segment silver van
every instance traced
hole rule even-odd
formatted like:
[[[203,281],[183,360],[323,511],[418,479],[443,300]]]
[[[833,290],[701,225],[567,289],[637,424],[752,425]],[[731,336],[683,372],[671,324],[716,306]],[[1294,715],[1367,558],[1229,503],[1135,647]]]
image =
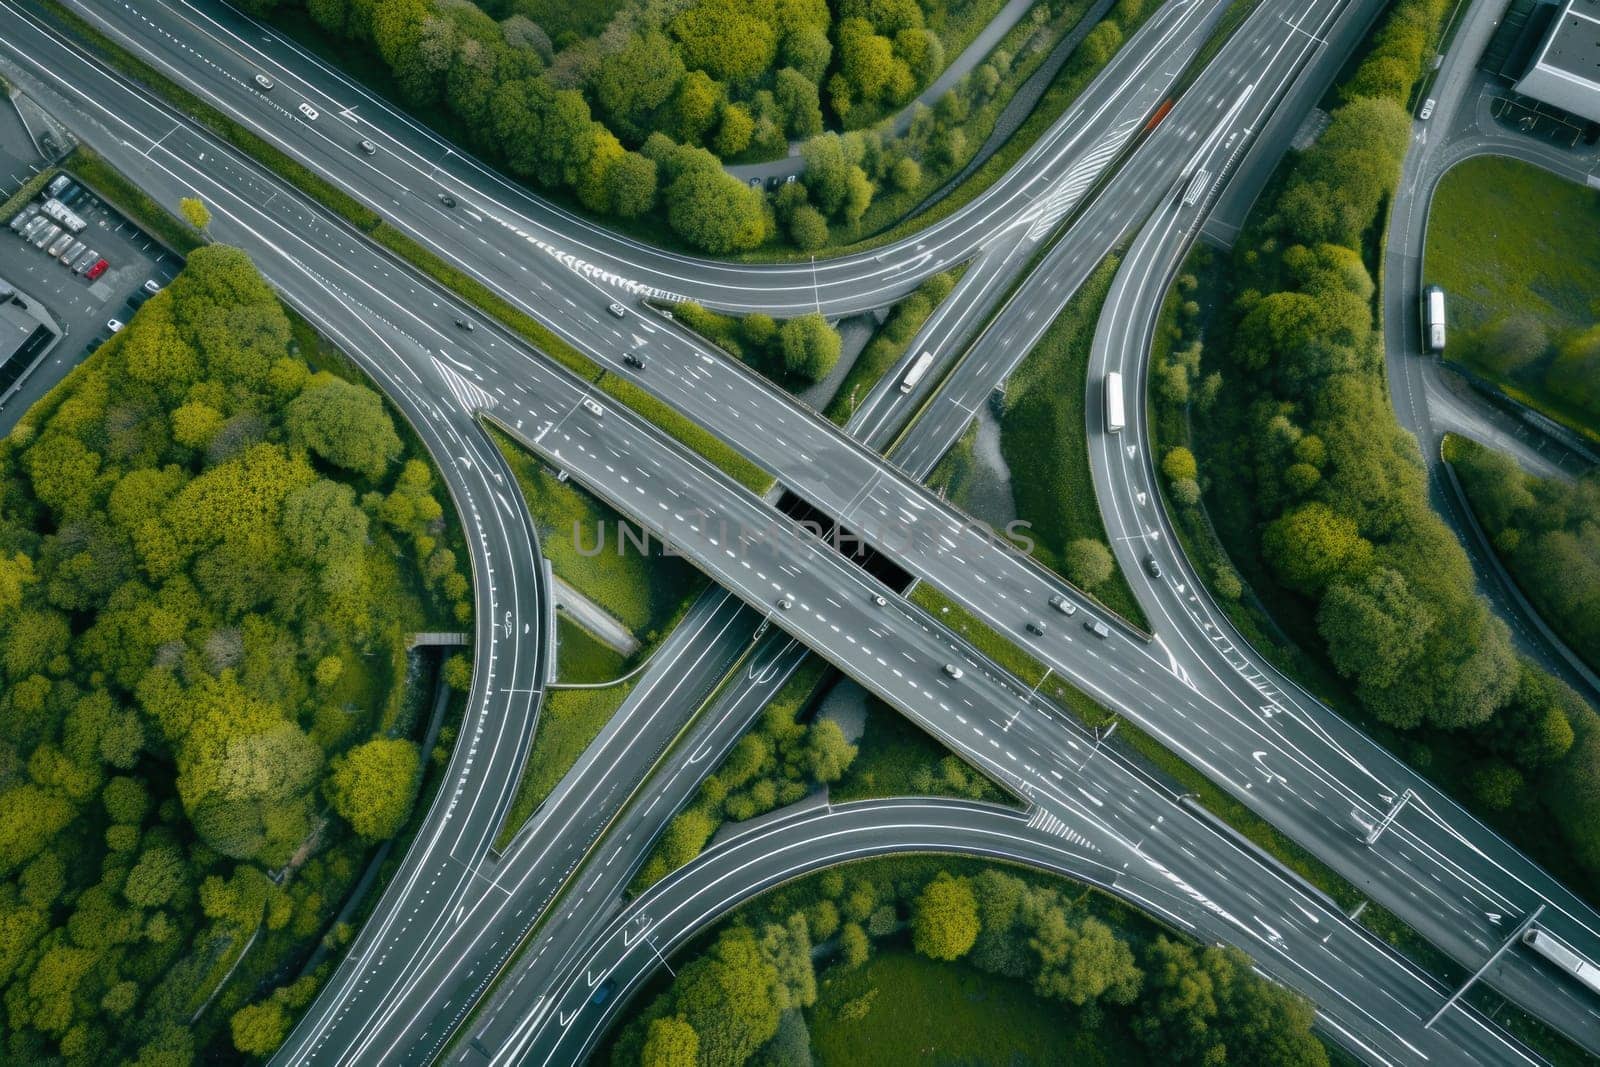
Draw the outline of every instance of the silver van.
[[[70,266],[86,249],[86,244],[80,240],[74,240],[70,246],[58,257],[60,262],[64,265]]]
[[[91,266],[98,261],[99,256],[96,250],[90,249],[79,256],[73,263],[72,268],[75,274],[81,275]]]
[[[10,226],[13,231],[20,233],[26,225],[39,215],[41,208],[37,202],[26,205],[11,221]]]
[[[23,240],[30,241],[41,232],[50,224],[50,220],[43,215],[39,215],[29,221],[22,229],[20,234]]]
[[[47,247],[47,254],[52,258],[56,258],[63,252],[73,243],[74,239],[73,235],[69,233],[63,233]]]
[[[38,234],[33,241],[34,248],[43,248],[54,241],[62,234],[63,228],[56,224],[52,223]]]

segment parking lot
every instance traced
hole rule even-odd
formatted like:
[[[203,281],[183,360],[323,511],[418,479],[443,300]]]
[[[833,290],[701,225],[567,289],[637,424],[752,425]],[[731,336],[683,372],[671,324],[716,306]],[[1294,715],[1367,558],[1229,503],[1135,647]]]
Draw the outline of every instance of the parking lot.
[[[70,208],[87,226],[75,237],[108,262],[104,273],[92,280],[51,257],[4,225],[0,225],[0,277],[43,304],[64,331],[62,338],[16,392],[0,405],[0,435],[8,433],[22,413],[109,335],[109,321],[127,321],[133,313],[126,301],[150,279],[164,285],[181,268],[181,262],[88,190]],[[14,189],[0,190],[0,199]]]

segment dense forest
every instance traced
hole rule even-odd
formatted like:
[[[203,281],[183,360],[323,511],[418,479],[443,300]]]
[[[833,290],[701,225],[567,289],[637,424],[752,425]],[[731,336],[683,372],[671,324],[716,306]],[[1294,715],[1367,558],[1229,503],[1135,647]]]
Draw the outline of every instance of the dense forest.
[[[631,1008],[610,1052],[615,1067],[675,1067],[698,1063],[735,1067],[747,1063],[794,1065],[811,1063],[806,1011],[817,1002],[819,985],[860,966],[880,947],[906,944],[930,960],[963,962],[1000,980],[1020,981],[1061,1010],[1061,1025],[1093,1029],[1109,1014],[1130,1027],[1150,1059],[1180,1065],[1271,1064],[1275,1067],[1319,1067],[1328,1063],[1327,1052],[1311,1031],[1315,1011],[1307,1001],[1257,975],[1247,957],[1233,948],[1200,947],[1162,934],[1149,921],[1089,891],[1069,895],[1070,882],[932,857],[923,859],[888,859],[827,870],[769,894],[743,909],[680,968],[669,987],[642,1006]],[[848,1012],[871,1012],[870,992]]]
[[[293,322],[243,252],[214,245],[196,250],[175,280],[30,412],[0,449],[0,984],[3,988],[6,1062],[186,1064],[205,1051],[262,1053],[275,1047],[321,977],[296,973],[327,931],[370,843],[397,833],[411,809],[422,766],[400,699],[406,632],[471,619],[468,587],[448,540],[429,465],[403,439],[381,397],[366,385],[314,366],[316,336]]]
[[[682,243],[719,255],[752,249],[780,235],[805,250],[827,244],[830,224],[854,227],[879,192],[924,194],[924,171],[941,176],[976,152],[962,128],[969,114],[990,104],[1010,72],[1014,57],[1002,50],[972,72],[933,109],[923,108],[905,134],[861,128],[911,102],[947,63],[938,25],[957,24],[974,32],[1000,8],[998,0],[656,0],[597,5],[593,13],[561,12],[538,0],[386,0],[249,0],[245,6],[259,15],[307,15],[319,36],[344,49],[353,45],[381,69],[408,106],[438,117],[473,151],[544,189],[571,197],[593,214],[626,220],[656,214]],[[805,175],[771,197],[724,172],[722,162],[782,157],[792,140],[804,141]],[[1037,53],[1052,17],[1076,14],[1075,0],[1042,5],[1021,41]],[[1085,64],[1102,64],[1121,42],[1121,32],[1110,22],[1081,47]],[[1121,0],[1117,13],[1129,25],[1142,15],[1142,0]],[[550,33],[536,18],[562,26]]]
[[[1575,483],[1542,478],[1525,473],[1512,458],[1468,439],[1451,437],[1445,453],[1457,473],[1474,512],[1497,551],[1540,614],[1588,664],[1600,670],[1600,479],[1592,475]]]
[[[1214,506],[1235,525],[1247,514],[1267,573],[1306,616],[1327,657],[1367,710],[1385,725],[1426,739],[1410,754],[1427,770],[1433,744],[1442,737],[1469,758],[1431,769],[1449,780],[1459,775],[1479,803],[1490,810],[1510,806],[1551,814],[1565,841],[1544,856],[1600,870],[1600,720],[1578,695],[1516,654],[1507,628],[1476,593],[1473,570],[1458,541],[1431,508],[1416,441],[1399,426],[1389,407],[1372,269],[1381,237],[1384,206],[1396,183],[1411,132],[1407,98],[1431,51],[1444,5],[1440,0],[1401,0],[1342,89],[1329,126],[1315,145],[1294,159],[1235,248],[1230,265],[1233,303],[1221,313],[1207,358],[1223,375],[1218,387],[1208,387],[1208,439],[1223,438],[1207,472]],[[1184,498],[1192,496],[1193,458],[1181,454],[1166,472]],[[1185,375],[1198,375],[1199,351],[1192,346],[1170,359]],[[1523,832],[1549,834],[1550,818],[1526,820]]]

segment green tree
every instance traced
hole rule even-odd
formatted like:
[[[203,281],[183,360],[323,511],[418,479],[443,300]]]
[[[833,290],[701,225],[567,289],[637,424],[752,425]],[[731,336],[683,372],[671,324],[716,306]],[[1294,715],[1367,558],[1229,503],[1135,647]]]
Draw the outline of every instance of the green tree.
[[[1353,521],[1322,502],[1311,502],[1286,513],[1269,525],[1262,538],[1265,557],[1285,584],[1306,593],[1314,594],[1336,576],[1358,573],[1371,557],[1372,545],[1360,536]]]
[[[285,423],[293,439],[327,461],[375,481],[380,480],[402,449],[392,421],[379,396],[370,389],[322,372],[311,377],[285,411]]]
[[[1162,469],[1167,478],[1175,482],[1186,479],[1195,479],[1198,475],[1198,470],[1194,455],[1185,447],[1175,447],[1168,450],[1162,460]]]
[[[234,1012],[230,1019],[230,1029],[234,1048],[247,1055],[267,1056],[276,1050],[288,1033],[291,1020],[277,1000],[269,999],[258,1003],[246,1005]]]
[[[919,187],[922,181],[922,169],[915,159],[905,156],[897,160],[893,165],[890,172],[890,181],[897,190],[904,191],[912,191]]]
[[[325,479],[318,480],[292,490],[284,498],[281,525],[285,541],[290,549],[306,561],[328,566],[347,565],[353,561],[357,563],[366,546],[368,530],[367,516],[356,504],[354,491],[350,486]]]
[[[700,144],[711,129],[724,105],[725,94],[722,86],[700,69],[688,73],[679,83],[671,102],[674,136],[686,144]]]
[[[691,68],[706,71],[721,81],[746,87],[770,69],[777,50],[777,30],[771,19],[762,17],[762,7],[737,0],[698,0],[673,18],[670,27],[682,50],[684,62]]]
[[[187,197],[179,199],[179,211],[183,218],[198,231],[205,233],[208,229],[212,218],[211,213],[207,207],[199,198]]]
[[[856,921],[843,924],[839,934],[839,946],[842,963],[848,968],[858,967],[866,961],[870,952],[870,943],[863,928]]]
[[[965,955],[972,947],[980,930],[977,903],[971,887],[967,880],[941,876],[928,883],[913,903],[911,920],[912,942],[916,951],[933,959],[953,960]]]
[[[764,957],[751,930],[737,926],[720,935],[710,950],[681,969],[673,987],[672,1007],[699,1034],[699,1053],[702,1063],[743,1063],[777,1032],[780,996],[777,971]]]
[[[657,185],[656,162],[636,152],[627,152],[608,170],[607,179],[613,212],[623,218],[635,218],[651,210],[656,203]]]
[[[765,240],[769,230],[763,195],[714,165],[692,165],[684,170],[666,187],[665,198],[669,223],[677,234],[701,249],[718,255],[753,249]]]
[[[1088,916],[1074,925],[1058,907],[1046,912],[1036,929],[1031,943],[1039,959],[1039,970],[1033,986],[1040,995],[1058,998],[1079,1006],[1101,999],[1124,1006],[1133,1003],[1141,987],[1142,975],[1127,944],[1100,920]]]
[[[408,813],[420,768],[420,755],[415,743],[402,739],[377,738],[357,746],[332,762],[325,789],[328,799],[336,812],[367,840],[382,840],[393,836],[402,826]]]
[[[739,155],[749,147],[755,130],[755,123],[747,109],[742,105],[735,103],[722,108],[721,119],[715,138],[713,146],[719,156],[725,159]]]
[[[808,774],[813,781],[824,783],[837,782],[844,774],[856,756],[858,750],[846,740],[837,722],[830,718],[819,718],[808,730],[805,756]]]
[[[829,228],[826,220],[820,211],[808,204],[801,204],[791,213],[789,221],[789,232],[792,243],[803,251],[813,251],[826,245],[829,238]]]
[[[1103,542],[1089,538],[1078,538],[1067,544],[1063,557],[1063,565],[1069,579],[1082,588],[1092,590],[1109,580],[1115,569],[1115,564],[1109,549]]]
[[[823,122],[817,83],[792,67],[786,67],[776,72],[774,86],[774,98],[784,117],[784,129],[793,138],[809,138],[822,132]]]
[[[1509,808],[1517,799],[1524,787],[1523,777],[1517,769],[1501,762],[1491,762],[1480,765],[1470,775],[1468,787],[1475,800],[1491,810],[1500,811]]]
[[[649,1024],[640,1058],[641,1067],[694,1067],[698,1062],[699,1038],[694,1028],[681,1016],[652,1019]]]
[[[64,798],[30,783],[23,783],[0,792],[0,875],[8,875],[38,854],[73,817],[73,808]]]
[[[1145,992],[1133,1024],[1134,1033],[1154,1051],[1182,1063],[1209,1063],[1214,1059],[1220,1036],[1216,1031],[1218,1008],[1212,969],[1202,965],[1193,948],[1162,935],[1156,938],[1144,955]]]
[[[657,32],[633,35],[622,48],[605,56],[601,61],[592,89],[601,110],[608,118],[612,128],[632,142],[641,141],[650,132],[651,120],[657,110],[667,103],[686,71],[678,50],[668,39]]]
[[[121,891],[129,903],[141,908],[155,908],[167,905],[185,887],[188,870],[183,856],[174,845],[160,845],[146,850],[129,873]]]
[[[840,355],[841,337],[818,312],[812,312],[786,321],[779,330],[779,343],[786,370],[810,381],[820,381],[832,371]]]

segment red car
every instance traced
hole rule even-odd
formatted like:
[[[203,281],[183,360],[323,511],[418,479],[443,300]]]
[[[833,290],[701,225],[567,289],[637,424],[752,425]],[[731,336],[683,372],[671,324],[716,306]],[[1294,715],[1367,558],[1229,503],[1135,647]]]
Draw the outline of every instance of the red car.
[[[109,265],[107,260],[100,259],[86,272],[85,277],[89,280],[95,280],[107,270]]]

